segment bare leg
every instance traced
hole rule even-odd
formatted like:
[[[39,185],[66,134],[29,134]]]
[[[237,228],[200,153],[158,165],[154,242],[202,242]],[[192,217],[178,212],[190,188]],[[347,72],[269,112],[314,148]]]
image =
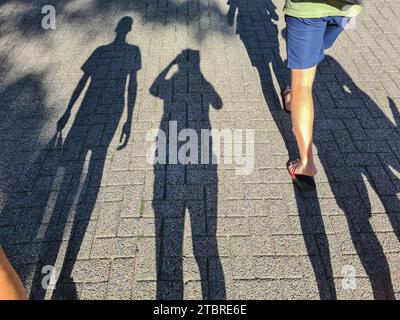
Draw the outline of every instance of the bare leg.
[[[0,300],[27,300],[27,296],[23,285],[21,281],[15,271],[12,267],[0,246]]]
[[[299,148],[301,160],[301,166],[295,171],[298,174],[313,176],[317,173],[313,157],[313,134],[314,108],[312,92],[312,88],[315,77],[316,70],[316,66],[308,69],[292,69],[291,76],[292,76],[291,85],[291,93],[286,95],[286,106],[291,112],[293,125],[297,143]]]

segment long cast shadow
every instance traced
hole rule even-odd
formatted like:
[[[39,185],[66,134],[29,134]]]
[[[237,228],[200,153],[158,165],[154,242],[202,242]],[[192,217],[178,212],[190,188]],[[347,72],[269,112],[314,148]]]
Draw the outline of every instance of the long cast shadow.
[[[396,153],[390,147],[390,142],[400,141],[400,136],[397,131],[399,118],[399,112],[392,99],[388,98],[389,105],[397,124],[391,121],[374,101],[354,83],[349,75],[333,57],[327,55],[324,67],[330,69],[330,73],[335,75],[335,80],[343,90],[336,95],[337,100],[350,102],[344,107],[355,115],[353,119],[346,119],[346,132],[354,139],[356,146],[351,140],[347,141],[346,149],[356,154],[337,154],[336,158],[332,159],[332,150],[325,144],[319,145],[321,163],[330,177],[331,189],[339,206],[344,212],[348,222],[349,229],[354,246],[371,283],[375,299],[395,299],[389,264],[385,256],[383,248],[370,222],[372,208],[368,193],[367,184],[364,178],[365,176],[372,186],[373,190],[380,200],[396,235],[399,240],[400,222],[398,215],[400,207],[400,202],[396,195],[396,189],[393,180],[397,179],[390,169],[392,168],[399,172],[400,168]],[[336,182],[354,183],[356,192],[354,197],[344,197],[337,187]],[[340,130],[335,133],[340,140]],[[337,108],[338,112],[347,110]],[[368,147],[372,140],[373,145]]]
[[[36,265],[30,297],[34,299],[44,299],[47,289],[42,287],[42,266],[55,266],[66,234],[70,234],[60,272],[58,282],[52,296],[53,299],[77,299],[76,287],[71,275],[72,270],[78,255],[98,197],[108,149],[120,123],[125,107],[128,115],[122,131],[119,149],[125,148],[130,137],[132,118],[137,92],[137,72],[142,67],[139,47],[126,43],[126,38],[132,27],[133,18],[125,17],[119,21],[116,30],[117,35],[114,42],[96,49],[82,67],[83,75],[73,94],[64,116],[59,120],[56,134],[47,147],[43,149],[17,189],[24,192],[16,192],[7,204],[5,215],[22,206],[26,212],[20,224],[24,229],[21,235],[31,239],[34,243],[31,254],[36,256]],[[81,104],[64,141],[63,132],[70,118],[72,108],[84,91],[87,87]]]
[[[183,251],[185,211],[190,214],[191,230],[194,256],[199,268],[203,299],[226,299],[226,293],[224,275],[219,256],[216,234],[217,224],[218,186],[217,165],[213,164],[212,139],[209,140],[209,145],[206,152],[201,149],[200,138],[204,130],[211,131],[211,125],[209,114],[209,108],[222,109],[222,100],[212,86],[204,77],[200,69],[200,51],[186,49],[164,69],[151,86],[149,93],[164,100],[164,111],[159,127],[156,154],[156,161],[154,167],[154,185],[153,206],[155,214],[156,237],[157,299],[182,299],[184,295],[183,268]],[[186,143],[195,141],[195,145],[189,148]],[[184,129],[188,135],[181,137]],[[178,152],[181,157],[176,161]],[[165,134],[165,139],[159,138]],[[171,149],[175,143],[176,149]]]
[[[279,90],[284,89],[289,82],[290,77],[285,64],[282,60],[279,51],[279,31],[275,22],[279,20],[275,6],[271,1],[263,0],[246,1],[242,0],[228,0],[229,10],[227,16],[228,25],[234,25],[236,13],[236,31],[243,43],[253,66],[257,69],[261,83],[265,101],[285,143],[288,153],[288,158],[293,159],[298,158],[298,153],[289,117],[283,113],[279,97],[280,93],[274,87],[272,73],[274,73],[279,86]],[[332,270],[329,246],[318,198],[317,192],[312,192],[305,197],[295,187],[296,202],[299,209],[299,216],[305,243],[315,275],[321,299],[336,299],[336,292]]]
[[[26,286],[29,286],[30,267],[25,264],[31,262],[31,254],[21,249],[32,242],[32,226],[37,222],[32,205],[27,206],[28,199],[33,196],[30,192],[34,185],[31,179],[37,167],[36,157],[40,158],[35,151],[44,147],[38,139],[42,129],[49,115],[46,103],[46,90],[42,87],[43,74],[30,73],[8,84],[0,93],[0,109],[2,116],[0,122],[0,129],[2,133],[2,138],[0,142],[0,174],[1,178],[0,189],[0,243]],[[2,67],[1,75],[4,80],[6,76],[2,71],[7,71],[8,65],[6,61],[2,59]]]

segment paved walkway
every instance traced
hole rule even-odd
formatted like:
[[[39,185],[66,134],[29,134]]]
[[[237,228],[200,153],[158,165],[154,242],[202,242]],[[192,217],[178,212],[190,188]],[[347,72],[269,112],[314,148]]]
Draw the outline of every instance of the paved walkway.
[[[315,89],[316,113],[316,149],[319,173],[317,193],[301,194],[291,184],[284,168],[288,155],[296,152],[289,116],[281,111],[277,93],[288,81],[285,59],[283,1],[255,0],[232,2],[230,9],[224,0],[87,0],[83,1],[12,0],[0,2],[0,241],[22,277],[33,298],[128,299],[181,298],[277,299],[384,298],[400,297],[400,85],[400,2],[396,0],[367,1],[368,6],[357,20],[355,29],[347,30],[319,68]],[[152,165],[145,159],[151,145],[145,138],[151,129],[168,129],[168,121],[175,121],[179,129],[254,129],[254,170],[250,175],[238,176],[235,164],[201,165]],[[57,11],[56,30],[43,30],[41,8],[49,2],[53,3]],[[70,117],[64,116],[62,134],[57,134],[57,122],[65,113],[71,96],[76,99]],[[118,43],[114,43],[116,26],[123,16],[130,16],[135,20],[125,42],[123,34],[129,31],[126,21],[117,27]],[[55,290],[41,288],[48,282],[49,267],[53,265],[58,283]],[[132,127],[131,137],[120,135],[128,132],[130,123]]]

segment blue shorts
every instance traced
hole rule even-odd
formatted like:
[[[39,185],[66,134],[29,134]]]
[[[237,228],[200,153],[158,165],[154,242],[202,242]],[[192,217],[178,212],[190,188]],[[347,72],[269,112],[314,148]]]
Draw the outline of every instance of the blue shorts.
[[[318,65],[324,58],[324,50],[330,48],[344,29],[350,18],[338,16],[331,16],[319,18],[298,18],[286,15],[285,18],[287,26],[287,46],[288,68],[293,69],[306,69]]]

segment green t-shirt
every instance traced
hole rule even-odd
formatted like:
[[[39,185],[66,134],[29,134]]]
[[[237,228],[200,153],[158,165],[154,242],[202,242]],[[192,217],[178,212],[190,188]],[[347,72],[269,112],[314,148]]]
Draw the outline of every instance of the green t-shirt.
[[[339,0],[286,0],[284,9],[284,13],[290,16],[301,18],[317,18],[329,16],[338,16],[355,17],[360,13],[362,9],[362,5],[353,5],[345,1]]]

